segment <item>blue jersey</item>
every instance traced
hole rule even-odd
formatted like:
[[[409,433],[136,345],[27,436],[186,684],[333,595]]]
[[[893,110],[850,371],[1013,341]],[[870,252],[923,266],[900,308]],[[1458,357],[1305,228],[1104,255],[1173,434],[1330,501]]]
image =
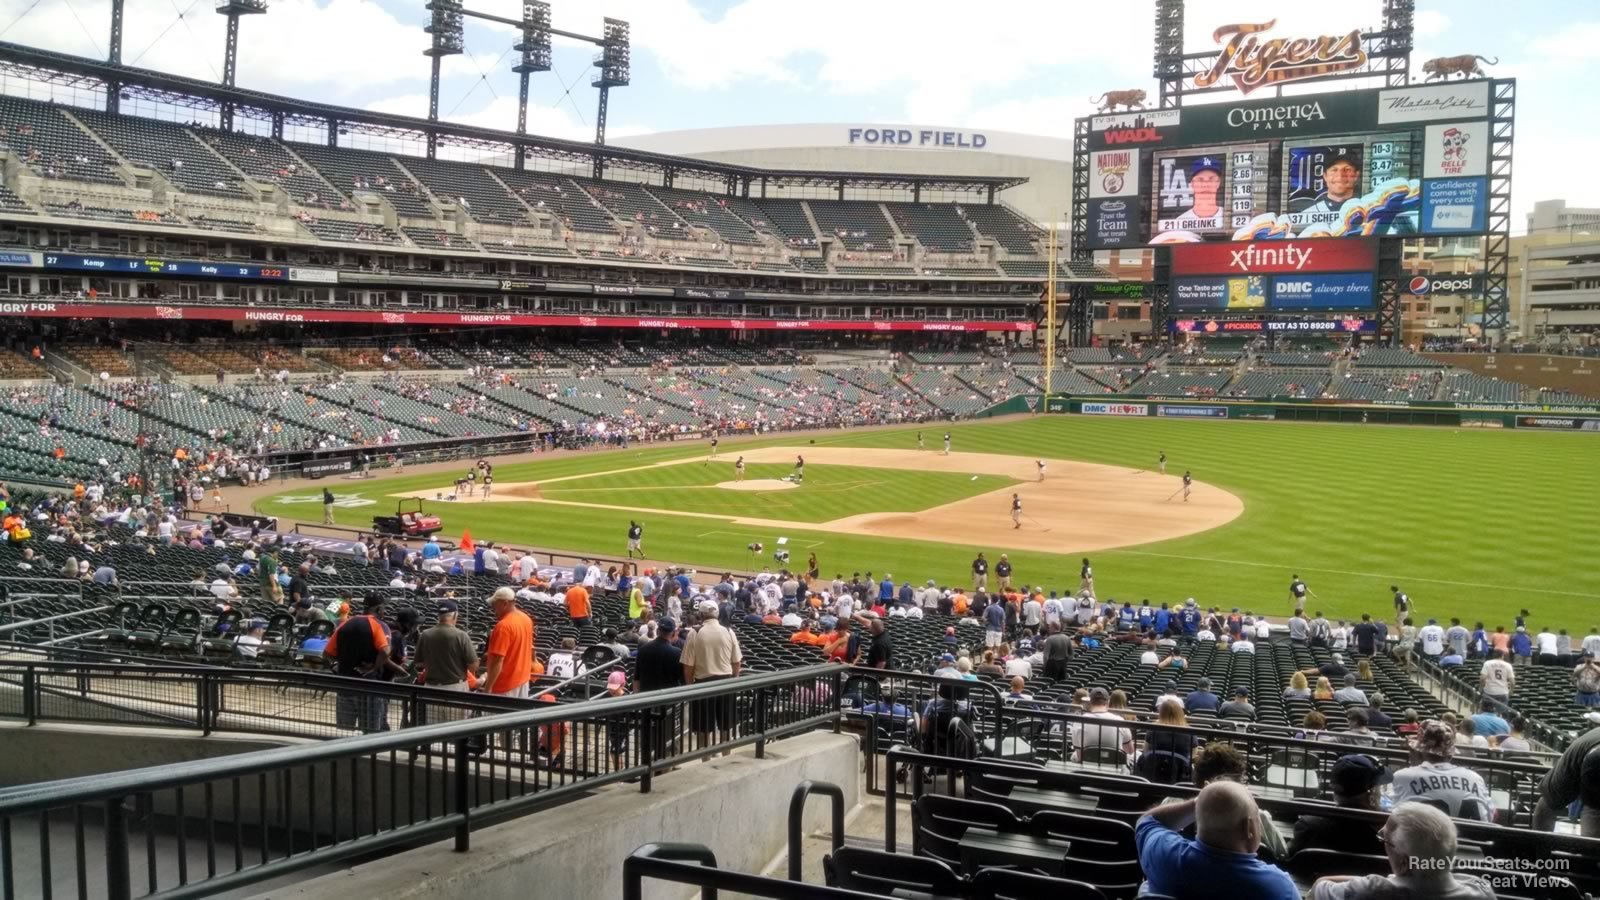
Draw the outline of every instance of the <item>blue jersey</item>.
[[[1119,620],[1123,629],[1131,629],[1137,620],[1137,613],[1129,606],[1125,606],[1120,611],[1119,616]]]
[[[1138,618],[1139,626],[1141,630],[1149,629],[1152,623],[1153,618],[1152,611],[1147,607],[1142,607],[1139,611]]]
[[[1155,611],[1153,620],[1156,631],[1163,634],[1167,632],[1171,623],[1171,614],[1169,610],[1165,609]]]
[[[1200,621],[1200,615],[1197,608],[1187,607],[1178,613],[1183,632],[1190,635],[1198,634]]]

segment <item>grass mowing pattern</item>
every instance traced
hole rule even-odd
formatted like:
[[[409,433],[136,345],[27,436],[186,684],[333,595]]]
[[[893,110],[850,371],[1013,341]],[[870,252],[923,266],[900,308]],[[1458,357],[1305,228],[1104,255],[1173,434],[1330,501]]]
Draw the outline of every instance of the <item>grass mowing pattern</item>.
[[[1410,593],[1420,616],[1508,625],[1519,607],[1533,610],[1535,623],[1550,622],[1581,634],[1600,621],[1592,602],[1600,599],[1600,503],[1600,442],[1593,435],[1483,430],[1054,416],[951,426],[955,450],[1154,468],[1159,451],[1169,455],[1169,475],[1191,469],[1197,479],[1233,492],[1245,501],[1245,514],[1224,527],[1185,538],[1092,554],[1102,595],[1176,603],[1191,595],[1205,605],[1238,606],[1281,616],[1287,614],[1289,576],[1297,571],[1320,597],[1310,605],[1333,616],[1389,615],[1391,582]],[[630,512],[531,504],[472,504],[469,500],[444,511],[449,535],[469,526],[477,538],[621,556]],[[1004,546],[957,545],[841,535],[819,530],[789,533],[792,542],[816,543],[823,574],[886,569],[901,579],[967,583],[969,561],[980,548],[994,557]],[[748,566],[743,540],[716,532],[717,521],[662,512],[645,515],[645,546],[654,558],[691,562],[709,570]],[[496,481],[507,483],[618,469],[663,459],[703,455],[702,445],[679,445],[616,453],[585,454],[496,468]],[[1010,553],[1017,579],[1064,590],[1075,587],[1078,559],[1065,547],[1062,554]],[[366,528],[373,513],[393,507],[389,493],[438,487],[440,475],[403,477],[351,488],[379,501],[379,506],[336,510],[340,524]],[[816,439],[819,446],[914,447],[914,430],[862,431]],[[312,519],[320,509],[314,504],[285,505],[268,498],[257,505],[263,511]],[[790,435],[762,443],[793,446],[799,439]],[[780,495],[803,501],[806,488]]]
[[[731,491],[716,487],[719,482],[734,481],[736,474],[732,458],[723,458],[706,465],[691,463],[621,472],[541,486],[540,495],[550,500],[682,511],[716,513],[731,517],[760,518],[819,523],[866,512],[915,512],[1017,484],[1014,479],[990,475],[972,476],[958,473],[905,471],[887,468],[808,464],[802,487],[760,492]],[[746,464],[746,480],[780,479],[794,472],[791,464]],[[442,507],[440,515],[448,517],[450,507]]]

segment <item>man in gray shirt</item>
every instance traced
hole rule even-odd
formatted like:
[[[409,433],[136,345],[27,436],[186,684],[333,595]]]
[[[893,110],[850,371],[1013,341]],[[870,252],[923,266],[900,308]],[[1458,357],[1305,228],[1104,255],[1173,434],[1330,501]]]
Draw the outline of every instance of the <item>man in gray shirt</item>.
[[[1308,639],[1309,623],[1298,610],[1287,622],[1289,638],[1291,642],[1304,644]]]
[[[437,624],[423,632],[418,638],[415,650],[416,666],[424,672],[424,685],[451,691],[467,691],[467,673],[476,668],[478,661],[476,650],[471,637],[463,630],[457,627],[458,607],[454,601],[444,600],[438,607]],[[459,718],[462,710],[435,708],[433,717],[436,721]]]
[[[1468,653],[1468,647],[1470,639],[1470,632],[1461,623],[1460,618],[1452,618],[1452,624],[1445,634],[1445,642],[1452,652],[1465,658]]]
[[[1067,672],[1067,665],[1073,650],[1072,638],[1060,630],[1059,624],[1053,623],[1047,626],[1048,636],[1043,642],[1044,676],[1057,680],[1065,679]]]
[[[1345,675],[1344,686],[1334,692],[1333,699],[1342,704],[1355,704],[1365,706],[1368,702],[1367,696],[1358,686],[1357,676],[1353,673]]]

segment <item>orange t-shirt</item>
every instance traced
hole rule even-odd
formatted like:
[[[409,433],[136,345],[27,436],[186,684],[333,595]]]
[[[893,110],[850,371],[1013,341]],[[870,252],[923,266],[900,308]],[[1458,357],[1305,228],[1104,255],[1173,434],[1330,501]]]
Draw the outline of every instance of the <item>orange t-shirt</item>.
[[[969,609],[967,598],[961,594],[957,594],[952,599],[952,609],[954,615],[961,616],[966,615]]]
[[[589,593],[583,586],[575,584],[568,589],[565,595],[565,602],[570,618],[586,618],[590,616]]]
[[[491,631],[486,652],[487,656],[500,656],[504,659],[497,680],[488,687],[489,693],[504,693],[528,684],[531,675],[534,634],[534,625],[530,617],[519,609],[514,608],[496,622]]]

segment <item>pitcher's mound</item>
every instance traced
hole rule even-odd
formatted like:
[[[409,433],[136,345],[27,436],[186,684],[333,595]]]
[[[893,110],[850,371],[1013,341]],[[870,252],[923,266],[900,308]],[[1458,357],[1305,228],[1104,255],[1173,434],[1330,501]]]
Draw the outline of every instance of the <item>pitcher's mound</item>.
[[[726,481],[718,483],[716,487],[724,489],[746,491],[771,491],[792,489],[799,486],[795,483],[778,479],[750,479],[742,481]]]

